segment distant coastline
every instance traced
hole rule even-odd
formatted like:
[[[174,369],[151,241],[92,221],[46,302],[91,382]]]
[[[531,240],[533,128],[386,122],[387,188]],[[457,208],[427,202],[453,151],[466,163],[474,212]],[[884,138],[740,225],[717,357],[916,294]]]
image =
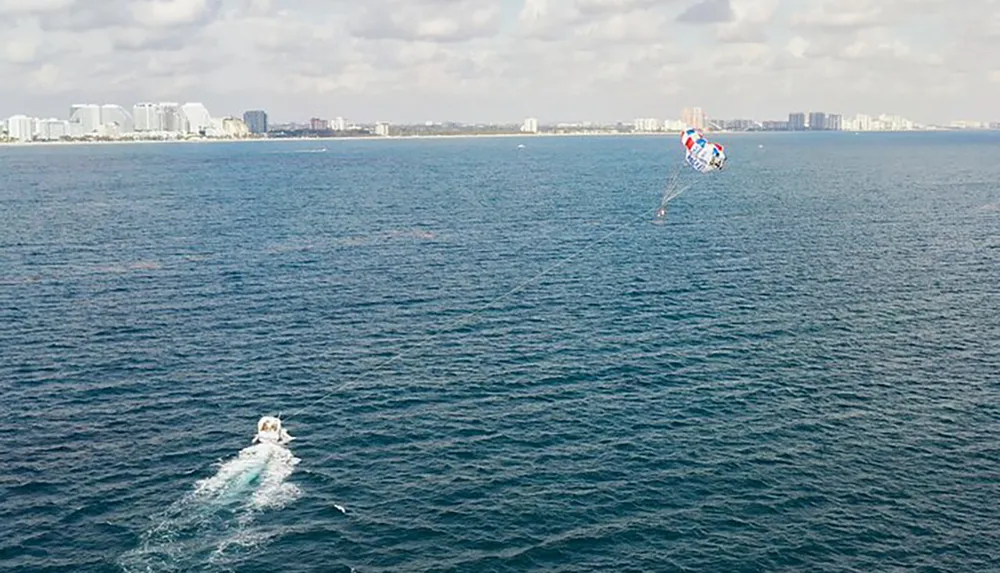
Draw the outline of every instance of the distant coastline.
[[[300,142],[304,141],[321,142],[347,141],[416,140],[507,138],[517,138],[524,139],[558,137],[673,137],[680,133],[671,131],[629,132],[605,131],[583,131],[522,133],[453,133],[431,134],[365,135],[342,136],[332,135],[265,137],[226,138],[124,139],[98,139],[19,141],[0,141],[0,147],[72,146],[89,145],[171,144],[249,143],[282,142]],[[824,131],[819,133],[928,133],[951,132],[987,132],[996,130],[978,129],[956,129],[939,128],[931,129],[896,131]],[[729,130],[714,130],[705,134],[712,136],[721,135],[728,137],[762,134],[787,134],[816,133],[811,131]]]
[[[595,131],[591,132],[550,132],[528,133],[470,133],[436,134],[376,135],[352,136],[293,136],[271,137],[223,138],[134,139],[55,140],[22,142],[20,141],[0,142],[0,146],[9,146],[26,147],[52,145],[61,146],[65,145],[146,144],[251,143],[313,141],[319,142],[342,141],[410,140],[492,138],[515,138],[564,137],[613,136],[632,137],[639,136],[662,137],[671,137],[676,135],[672,132],[643,132],[639,133],[621,132]]]

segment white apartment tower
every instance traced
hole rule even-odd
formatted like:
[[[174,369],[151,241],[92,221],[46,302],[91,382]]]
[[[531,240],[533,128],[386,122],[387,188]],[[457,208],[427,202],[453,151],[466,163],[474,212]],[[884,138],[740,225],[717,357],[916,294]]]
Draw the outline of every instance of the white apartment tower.
[[[37,139],[49,141],[59,140],[64,137],[68,137],[72,135],[69,121],[53,118],[40,120],[37,123]]]
[[[187,133],[197,134],[211,130],[213,126],[212,118],[207,109],[203,104],[195,102],[189,102],[180,107],[184,120]]]
[[[250,134],[248,126],[241,118],[231,117],[222,118],[222,130],[225,136],[233,138],[245,138]]]
[[[77,124],[75,130],[82,135],[88,135],[97,132],[102,124],[101,117],[101,106],[94,104],[77,104],[71,106],[69,120],[71,124]]]
[[[683,131],[686,127],[685,123],[680,120],[676,120],[668,119],[663,121],[663,131]]]
[[[659,131],[661,124],[656,118],[638,118],[634,120],[633,128],[635,132],[652,132]]]
[[[159,105],[162,111],[162,131],[173,133],[186,133],[187,129],[186,120],[179,104],[175,102],[161,102]]]
[[[131,133],[135,130],[133,119],[123,107],[115,104],[106,104],[101,107],[101,123],[107,131],[119,134],[124,134]]]
[[[159,104],[147,102],[136,103],[133,109],[134,130],[138,132],[156,132],[163,131],[163,112]]]
[[[16,115],[9,118],[7,122],[8,137],[13,140],[24,142],[31,141],[34,137],[36,129],[36,119],[24,115]]]

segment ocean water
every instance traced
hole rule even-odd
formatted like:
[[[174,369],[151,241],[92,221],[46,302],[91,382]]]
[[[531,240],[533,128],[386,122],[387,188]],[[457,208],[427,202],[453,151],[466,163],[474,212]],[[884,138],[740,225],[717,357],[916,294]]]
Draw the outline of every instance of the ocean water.
[[[0,477],[0,570],[11,572],[274,571],[436,572],[745,571],[997,571],[1000,553],[1000,136],[992,134],[836,134],[729,134],[727,170],[705,176],[684,169],[674,136],[0,147],[0,412],[7,455]],[[258,417],[281,413],[293,437],[289,451],[250,444]],[[669,179],[687,190],[670,204],[665,222],[652,217]]]

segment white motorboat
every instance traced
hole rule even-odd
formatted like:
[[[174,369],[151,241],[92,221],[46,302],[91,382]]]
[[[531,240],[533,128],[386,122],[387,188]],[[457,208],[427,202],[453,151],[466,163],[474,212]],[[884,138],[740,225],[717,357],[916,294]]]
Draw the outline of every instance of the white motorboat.
[[[258,422],[257,427],[257,433],[254,438],[252,443],[271,443],[283,446],[294,440],[283,427],[281,421],[278,417],[268,416],[262,416]]]

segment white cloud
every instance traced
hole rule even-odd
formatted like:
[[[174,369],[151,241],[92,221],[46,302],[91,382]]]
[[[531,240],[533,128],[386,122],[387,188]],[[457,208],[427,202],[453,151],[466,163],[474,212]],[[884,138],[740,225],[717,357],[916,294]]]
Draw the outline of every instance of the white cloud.
[[[59,88],[60,70],[58,66],[48,63],[31,72],[30,77],[30,85],[34,88],[43,91],[47,91]]]
[[[618,14],[640,10],[645,10],[667,4],[671,0],[575,0],[573,4],[579,13],[584,14],[599,15]]]
[[[266,106],[277,120],[339,115],[361,119],[518,119],[529,114],[555,120],[677,116],[682,106],[700,104],[714,116],[753,115],[762,118],[784,117],[790,109],[822,109],[850,114],[883,101],[898,113],[945,121],[953,108],[991,120],[997,98],[995,76],[1000,67],[1000,1],[968,0],[959,5],[941,0],[501,0],[293,0],[0,0],[0,75],[8,80],[0,94],[0,117],[16,113],[63,114],[70,100],[131,102],[149,98],[204,101],[215,114],[239,113],[246,107]]]
[[[682,12],[677,18],[679,22],[683,22],[695,24],[706,24],[731,22],[734,17],[731,0],[699,0]]]
[[[142,0],[131,5],[131,11],[137,23],[144,26],[153,27],[170,27],[195,23],[208,15],[215,3],[208,0]]]
[[[574,24],[579,19],[579,12],[572,5],[560,0],[525,0],[518,16],[519,30],[522,35],[528,38],[549,39],[556,41],[563,37],[561,30]]]
[[[0,0],[0,15],[40,13],[69,9],[77,0]]]
[[[362,38],[377,39],[429,40],[446,42],[471,40],[476,38],[492,36],[497,30],[499,7],[474,0],[453,0],[448,2],[431,0],[367,0],[361,5],[362,14],[351,30]]]
[[[717,37],[721,42],[762,44],[767,42],[768,36],[766,32],[767,24],[772,21],[779,4],[779,0],[731,0],[730,5],[732,17],[731,21],[722,23],[717,31]]]
[[[788,53],[792,55],[793,57],[801,59],[805,57],[806,51],[809,47],[809,42],[804,38],[800,36],[795,36],[789,40],[785,47]]]
[[[798,26],[835,29],[855,29],[870,26],[876,26],[883,22],[887,3],[879,3],[868,0],[825,0],[809,9],[796,15],[792,21],[793,25]]]
[[[36,60],[43,36],[41,29],[32,22],[23,22],[9,30],[0,40],[0,61],[12,64],[31,64]]]
[[[668,19],[662,13],[648,10],[610,14],[600,20],[587,22],[577,27],[574,32],[574,37],[588,42],[618,45],[625,44],[638,44],[642,45],[657,44],[663,41],[663,30],[668,26]]]

